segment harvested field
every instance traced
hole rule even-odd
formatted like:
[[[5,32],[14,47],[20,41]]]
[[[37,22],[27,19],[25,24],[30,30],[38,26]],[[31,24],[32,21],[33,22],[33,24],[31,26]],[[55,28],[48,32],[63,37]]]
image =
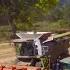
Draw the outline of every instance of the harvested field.
[[[3,65],[7,64],[5,65],[9,64],[7,65],[14,64],[15,64],[16,58],[16,56],[15,47],[13,46],[9,43],[1,43],[0,46],[0,64],[5,64]]]

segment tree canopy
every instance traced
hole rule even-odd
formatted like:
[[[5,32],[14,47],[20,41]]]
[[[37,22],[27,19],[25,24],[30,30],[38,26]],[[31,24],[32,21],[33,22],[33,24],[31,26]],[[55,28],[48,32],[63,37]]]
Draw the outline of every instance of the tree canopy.
[[[33,22],[35,22],[40,18],[38,17],[42,17],[42,16],[47,14],[50,9],[51,11],[52,7],[53,9],[56,4],[57,4],[58,0],[0,0],[0,16],[8,16],[9,24],[10,22],[13,28],[11,29],[15,29],[16,28],[15,25],[16,23],[17,28],[22,29],[20,30],[25,30],[29,29],[33,27]]]

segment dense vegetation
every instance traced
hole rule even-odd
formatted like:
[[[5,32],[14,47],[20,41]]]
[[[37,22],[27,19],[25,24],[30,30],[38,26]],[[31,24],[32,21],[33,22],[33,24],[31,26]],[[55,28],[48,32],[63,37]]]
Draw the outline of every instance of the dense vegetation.
[[[14,29],[15,29],[15,22],[17,27],[18,26],[20,27],[18,28],[22,28],[20,26],[24,25],[23,26],[23,30],[26,30],[26,26],[28,28],[29,25],[29,28],[33,26],[31,25],[35,24],[33,23],[38,20],[38,18],[42,17],[42,15],[43,17],[45,13],[46,15],[48,11],[56,5],[57,1],[58,0],[0,0],[0,4],[1,2],[0,7],[0,15],[5,17],[5,16],[9,19],[6,19],[10,21],[9,22]]]
[[[16,31],[21,31],[19,30],[26,31],[52,31],[69,30],[70,28],[69,29],[70,25],[70,7],[69,7],[70,5],[66,3],[62,4],[61,6],[60,2],[61,4],[61,0],[0,0],[0,23],[1,21],[0,26],[1,24],[0,31],[1,33],[0,34],[4,34],[2,35],[0,35],[2,37],[4,35],[8,37],[8,33],[11,32],[13,32],[15,34]]]

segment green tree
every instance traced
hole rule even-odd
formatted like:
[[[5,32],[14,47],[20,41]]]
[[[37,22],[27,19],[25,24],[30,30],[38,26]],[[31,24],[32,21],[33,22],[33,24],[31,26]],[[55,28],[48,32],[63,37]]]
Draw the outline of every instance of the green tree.
[[[22,27],[22,31],[24,29],[24,30],[30,30],[33,29],[33,27],[36,28],[34,27],[35,26],[33,23],[36,22],[40,20],[41,21],[43,19],[43,16],[46,16],[49,10],[50,11],[52,8],[54,8],[58,1],[58,0],[19,0],[19,8],[20,10],[19,10],[19,13],[17,17],[18,28],[19,27],[19,29],[21,29],[21,27]],[[20,22],[21,24],[19,24]],[[23,22],[24,24],[22,24]],[[19,26],[19,25],[21,25]],[[23,25],[23,27],[22,26]],[[19,23],[18,23],[19,22]],[[20,27],[21,26],[21,27]]]
[[[48,13],[48,11],[52,9],[56,4],[58,1],[59,0],[0,0],[0,15],[8,15],[9,16],[8,20],[9,18],[9,23],[11,24],[13,33],[15,34],[16,30],[16,24],[19,28],[20,30],[22,25],[23,26],[22,29],[22,30],[25,29],[23,30],[28,30],[32,28],[33,26],[33,22],[37,21],[37,19],[43,15]]]

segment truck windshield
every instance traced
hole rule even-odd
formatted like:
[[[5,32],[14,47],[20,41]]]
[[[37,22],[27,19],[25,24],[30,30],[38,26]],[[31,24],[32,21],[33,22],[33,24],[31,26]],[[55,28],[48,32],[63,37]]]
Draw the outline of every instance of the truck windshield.
[[[26,41],[28,42],[23,42],[20,50],[20,55],[28,56],[32,56],[34,53],[33,54],[34,49],[33,46],[33,42],[31,41]]]

